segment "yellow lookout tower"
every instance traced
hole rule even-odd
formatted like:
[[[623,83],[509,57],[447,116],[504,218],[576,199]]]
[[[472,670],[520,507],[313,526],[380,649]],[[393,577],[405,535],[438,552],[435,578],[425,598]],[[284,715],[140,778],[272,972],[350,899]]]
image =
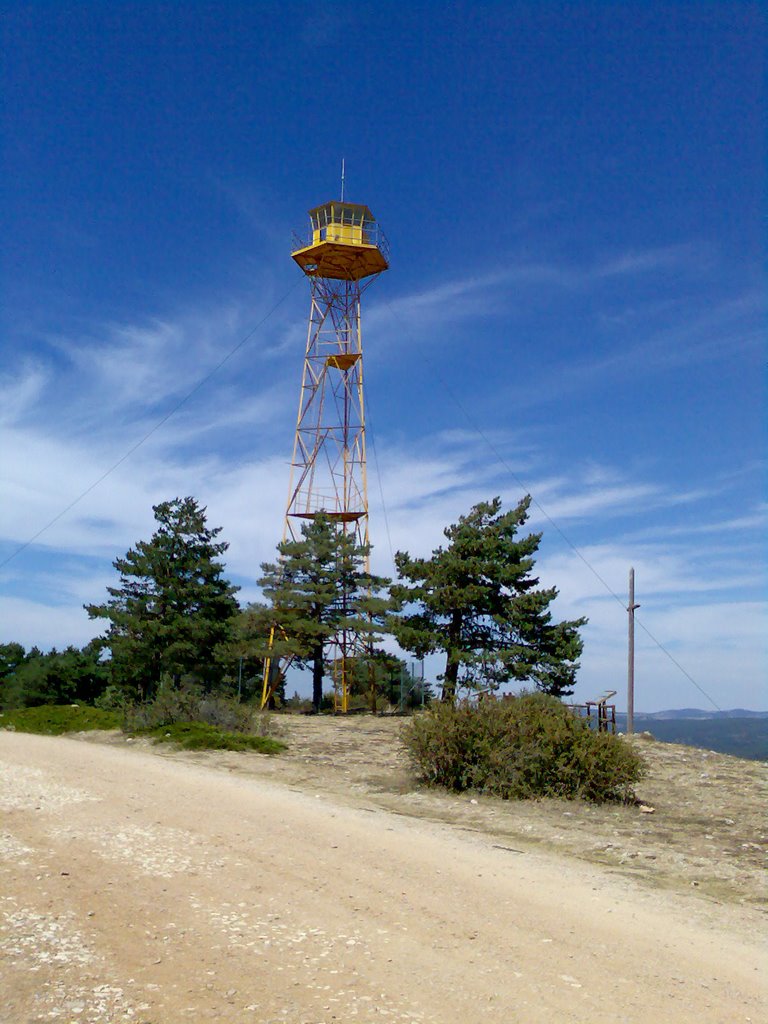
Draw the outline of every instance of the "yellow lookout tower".
[[[290,475],[283,539],[301,539],[300,522],[321,514],[338,523],[339,530],[354,531],[358,544],[369,544],[361,310],[361,296],[366,287],[389,266],[388,245],[368,206],[342,201],[331,201],[309,211],[310,236],[298,239],[292,257],[310,281],[311,297],[306,347]],[[352,659],[364,653],[364,639],[345,630],[333,638],[327,659],[335,666],[334,678],[336,710],[348,711],[348,667]],[[287,664],[275,665],[269,657],[265,665],[262,707],[268,703]]]

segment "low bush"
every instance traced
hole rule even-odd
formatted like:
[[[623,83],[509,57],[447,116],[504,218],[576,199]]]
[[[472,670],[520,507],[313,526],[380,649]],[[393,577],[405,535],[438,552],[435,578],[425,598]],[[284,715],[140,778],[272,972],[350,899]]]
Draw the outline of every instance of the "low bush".
[[[242,704],[237,700],[203,692],[199,687],[192,685],[173,686],[167,685],[160,688],[154,700],[142,704],[128,705],[123,708],[123,732],[151,736],[157,741],[174,743],[184,749],[253,750],[269,754],[279,753],[286,746],[272,737],[275,730],[272,715],[255,712],[252,706]]]
[[[151,730],[158,727],[187,722],[201,722],[231,732],[247,732],[251,729],[253,708],[232,699],[205,693],[197,686],[188,685],[180,687],[162,687],[153,701],[126,706],[123,710],[125,731]]]
[[[403,730],[403,740],[412,763],[424,781],[455,791],[475,790],[513,799],[553,797],[601,802],[609,800],[633,800],[635,784],[645,775],[645,764],[638,752],[616,735],[595,732],[556,698],[540,693],[524,693],[518,696],[482,702],[477,706],[437,704],[415,717]]]
[[[24,708],[0,713],[0,729],[48,735],[60,735],[70,732],[119,729],[120,725],[120,715],[114,712],[88,706],[74,705],[42,705],[34,707]]]
[[[185,750],[227,750],[240,751],[251,750],[270,755],[279,753],[286,749],[284,743],[267,736],[230,732],[203,722],[178,722],[165,726],[160,726],[150,729],[136,730],[141,734],[147,734],[159,742],[172,743]]]
[[[122,711],[126,705],[127,701],[125,690],[122,688],[113,684],[109,684],[104,689],[93,701],[94,706],[103,710],[114,711]]]
[[[119,729],[134,734],[147,735],[158,741],[176,744],[184,749],[249,750],[274,755],[286,749],[285,744],[270,735],[275,730],[270,715],[252,715],[251,709],[220,698],[198,698],[198,703],[186,705],[191,714],[206,714],[217,721],[170,719],[170,711],[181,717],[180,702],[168,700],[130,708],[124,708],[122,713],[88,706],[72,705],[46,705],[0,712],[0,729],[48,735],[60,735],[72,732]],[[234,703],[238,713],[227,707]],[[233,723],[233,728],[226,728],[229,722]]]

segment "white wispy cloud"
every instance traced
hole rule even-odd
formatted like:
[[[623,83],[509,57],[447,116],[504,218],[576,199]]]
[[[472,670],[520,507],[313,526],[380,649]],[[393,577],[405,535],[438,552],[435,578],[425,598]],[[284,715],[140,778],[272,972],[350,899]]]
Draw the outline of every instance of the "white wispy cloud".
[[[98,414],[107,406],[119,411],[123,406],[135,411],[156,406],[168,398],[183,395],[213,369],[232,346],[259,317],[259,312],[237,303],[219,304],[211,310],[189,312],[175,319],[151,317],[139,323],[95,324],[80,336],[47,335],[46,342],[65,359],[76,383],[67,404],[79,405],[84,419],[88,411],[82,408],[84,394],[99,395]]]
[[[701,248],[690,244],[681,244],[618,253],[592,263],[575,265],[562,261],[535,261],[506,257],[502,266],[441,282],[383,303],[372,296],[371,308],[366,315],[366,327],[377,330],[383,325],[389,326],[394,317],[410,329],[460,320],[470,316],[486,316],[501,312],[520,299],[521,290],[545,288],[549,291],[584,291],[613,278],[640,278],[674,268],[690,271],[692,263],[700,263]]]
[[[37,405],[49,382],[51,375],[40,363],[26,360],[16,372],[10,372],[0,375],[0,425],[14,423],[25,416]]]
[[[675,525],[666,524],[635,531],[630,536],[636,540],[717,535],[729,538],[729,550],[732,550],[733,533],[764,531],[768,525],[768,506],[762,504],[752,512],[742,515],[713,521]]]
[[[763,332],[757,322],[763,302],[753,292],[692,308],[688,305],[680,308],[679,315],[672,324],[668,323],[660,328],[651,326],[628,344],[624,342],[597,356],[569,362],[566,370],[559,370],[548,385],[548,396],[553,397],[584,388],[585,382],[629,372],[643,376],[666,369],[733,357],[739,350],[755,348],[763,342]]]
[[[99,631],[80,606],[104,598],[113,559],[155,529],[150,506],[174,496],[193,495],[207,506],[210,525],[224,526],[228,572],[243,585],[242,600],[257,598],[261,562],[273,560],[282,527],[299,370],[305,342],[304,312],[280,315],[246,348],[99,485],[92,486],[172,409],[270,307],[266,298],[258,309],[238,300],[180,315],[148,317],[133,324],[95,324],[76,335],[49,335],[36,356],[0,379],[0,480],[0,541],[6,553],[23,543],[80,495],[88,494],[2,572],[0,610],[2,638],[45,646],[84,642]],[[556,616],[589,616],[581,691],[602,690],[624,677],[626,613],[549,522],[586,545],[579,551],[622,599],[629,564],[635,565],[648,625],[708,687],[724,676],[733,681],[734,705],[759,706],[754,692],[762,646],[754,552],[726,543],[701,553],[700,536],[754,530],[764,517],[765,506],[735,515],[713,514],[712,503],[726,498],[726,481],[671,485],[655,472],[658,460],[623,469],[591,457],[564,467],[535,429],[452,428],[415,437],[395,418],[375,410],[376,446],[368,445],[374,570],[391,576],[393,550],[425,555],[444,542],[443,529],[479,501],[501,494],[508,508],[529,490],[547,514],[532,506],[529,528],[545,533],[538,567],[543,584],[560,587]],[[683,266],[692,254],[683,246],[613,255],[586,268],[531,261],[446,282],[367,307],[364,329],[386,333],[388,347],[399,344],[395,323],[418,324],[424,343],[444,337],[441,325],[508,308],[525,291],[583,292],[620,279],[630,280]],[[630,370],[641,357],[661,365],[674,347],[674,359],[715,357],[741,329],[758,305],[743,298],[719,302],[683,323],[691,310],[681,306],[672,325],[643,334],[616,353],[570,361],[562,373],[549,366],[546,399],[600,377]],[[665,702],[665,694],[680,682],[678,670],[641,640],[648,706],[692,704],[687,695]],[[517,410],[543,399],[534,387],[515,397]]]
[[[594,279],[653,273],[672,270],[681,270],[688,273],[694,270],[698,272],[711,265],[714,255],[710,247],[697,243],[687,242],[643,249],[631,249],[606,258],[601,262],[596,263],[585,275],[583,279],[587,283]]]
[[[53,648],[62,649],[70,645],[83,646],[99,633],[99,625],[89,621],[85,612],[74,604],[54,605],[19,597],[0,595],[0,620],[3,624],[0,642],[19,642],[27,649],[37,646],[45,650]],[[41,620],[44,616],[45,623],[44,633],[41,633]]]

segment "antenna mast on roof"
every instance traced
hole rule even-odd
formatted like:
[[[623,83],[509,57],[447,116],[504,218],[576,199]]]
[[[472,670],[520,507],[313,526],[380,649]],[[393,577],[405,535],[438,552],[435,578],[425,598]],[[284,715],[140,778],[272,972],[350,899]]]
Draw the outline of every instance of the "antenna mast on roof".
[[[345,160],[342,156],[341,169],[341,192],[340,199],[343,203],[344,200],[345,182]]]

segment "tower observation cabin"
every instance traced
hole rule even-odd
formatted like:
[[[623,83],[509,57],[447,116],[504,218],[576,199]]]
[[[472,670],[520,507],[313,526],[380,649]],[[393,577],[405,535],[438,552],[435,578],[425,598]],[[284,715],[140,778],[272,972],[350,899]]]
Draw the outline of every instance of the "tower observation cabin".
[[[389,269],[389,250],[388,243],[368,206],[341,201],[331,201],[310,210],[311,234],[308,240],[296,239],[302,243],[292,253],[292,257],[307,276],[340,280],[357,281]]]

